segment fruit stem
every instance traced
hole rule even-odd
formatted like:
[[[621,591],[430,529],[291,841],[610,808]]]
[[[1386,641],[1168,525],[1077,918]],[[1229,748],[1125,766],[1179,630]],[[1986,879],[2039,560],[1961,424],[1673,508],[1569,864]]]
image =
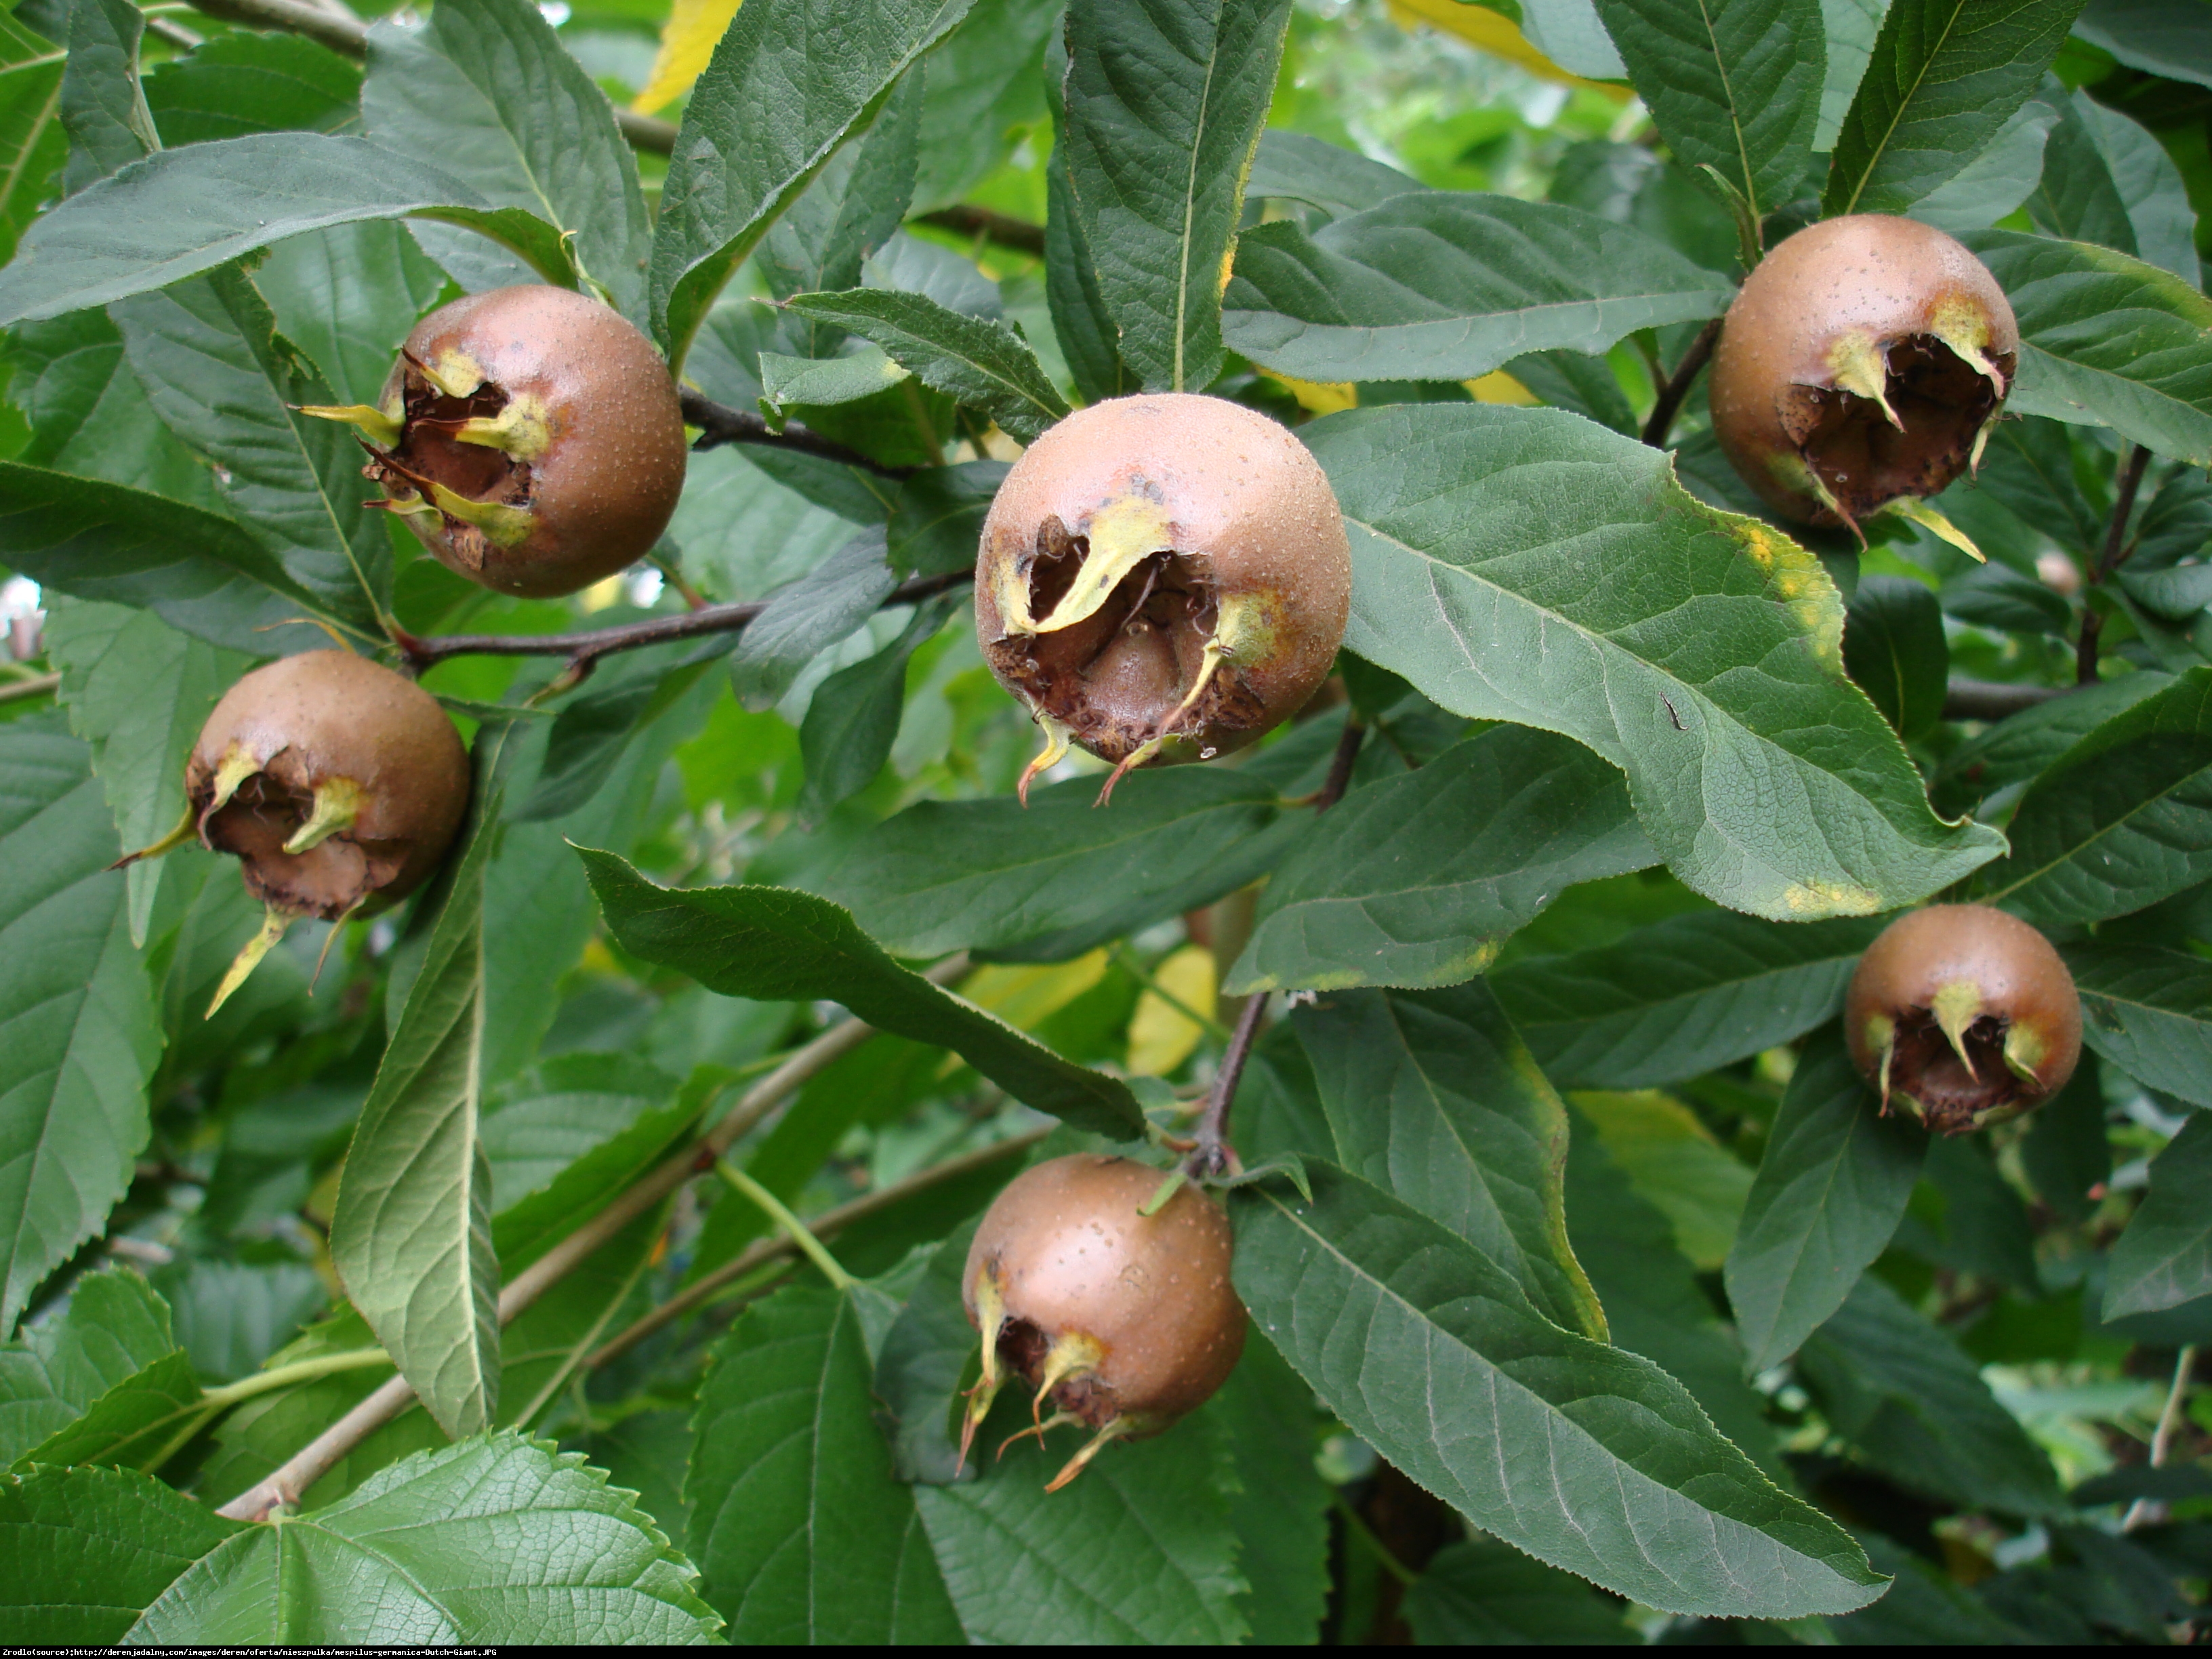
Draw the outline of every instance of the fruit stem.
[[[763,1210],[839,1291],[848,1291],[856,1282],[806,1225],[767,1188],[724,1157],[715,1159],[714,1170],[725,1182]]]
[[[2100,585],[2124,562],[2130,548],[2125,537],[2135,500],[2149,460],[2149,452],[2145,446],[2135,445],[2118,476],[2118,489],[2100,560],[2087,576],[2090,585]],[[2077,684],[2089,684],[2098,679],[2099,643],[2104,617],[2099,611],[2086,605],[2077,651]]]
[[[1263,993],[1248,999],[1231,1036],[1197,1127],[1198,1145],[1185,1165],[1193,1176],[1218,1176],[1229,1171],[1229,1154],[1224,1140],[1229,1115],[1249,1055],[1265,1014],[1268,999]]]
[[[1671,426],[1696,379],[1710,359],[1720,333],[1723,319],[1717,317],[1711,320],[1691,343],[1660,390],[1642,434],[1642,441],[1649,447],[1664,449]]]

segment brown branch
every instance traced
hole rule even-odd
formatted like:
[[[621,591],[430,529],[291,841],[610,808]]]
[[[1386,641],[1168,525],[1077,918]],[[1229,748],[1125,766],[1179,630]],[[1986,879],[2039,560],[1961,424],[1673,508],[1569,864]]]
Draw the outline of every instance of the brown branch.
[[[2146,446],[2136,445],[2120,470],[2117,494],[2101,557],[2087,576],[2092,586],[2101,584],[2124,562],[2132,547],[2125,538],[2129,520],[2151,453]],[[2101,613],[2087,605],[2076,653],[2077,684],[2088,684],[2098,678],[2099,647],[2104,618]]]
[[[462,635],[399,637],[396,641],[417,673],[437,663],[465,654],[564,656],[571,682],[582,678],[598,659],[611,653],[743,629],[766,609],[769,600],[714,605],[601,629],[540,635]],[[973,580],[973,570],[964,569],[911,580],[894,589],[882,602],[884,608],[915,604]]]
[[[1713,318],[1694,339],[1661,388],[1641,436],[1644,444],[1664,449],[1671,426],[1698,375],[1710,360],[1724,319]]]
[[[888,465],[816,433],[797,422],[787,422],[779,432],[758,414],[724,405],[688,388],[680,393],[683,417],[688,424],[702,428],[694,449],[704,450],[734,443],[786,448],[861,469],[886,478],[904,479],[920,469]]]
[[[1045,248],[1045,229],[1041,226],[980,206],[961,204],[918,216],[917,222],[969,236],[975,236],[1016,251],[1042,258]]]
[[[2059,696],[2072,688],[1987,682],[1962,677],[1949,680],[1942,714],[1943,720],[1996,721]]]
[[[40,696],[58,690],[62,678],[58,671],[33,676],[16,681],[0,684],[0,703]]]
[[[667,1302],[655,1307],[585,1358],[583,1367],[592,1369],[607,1364],[671,1322],[713,1299],[718,1292],[771,1261],[795,1255],[796,1245],[787,1235],[757,1242],[735,1258],[699,1279]],[[1031,1147],[1050,1132],[1048,1127],[1012,1137],[937,1165],[806,1220],[807,1231],[823,1238],[918,1193]]]
[[[695,1145],[665,1160],[507,1283],[497,1304],[500,1323],[505,1326],[634,1220],[664,1201],[702,1167],[707,1168],[781,1100],[874,1033],[874,1028],[849,1018],[801,1047],[750,1088]],[[404,1376],[394,1376],[258,1484],[217,1510],[228,1518],[258,1522],[278,1506],[293,1504],[370,1433],[400,1413],[414,1398],[414,1389]],[[963,951],[931,968],[926,976],[941,984],[965,973],[969,958]]]
[[[1322,789],[1310,801],[1318,813],[1326,811],[1344,797],[1367,732],[1357,719],[1348,719],[1335,749]]]

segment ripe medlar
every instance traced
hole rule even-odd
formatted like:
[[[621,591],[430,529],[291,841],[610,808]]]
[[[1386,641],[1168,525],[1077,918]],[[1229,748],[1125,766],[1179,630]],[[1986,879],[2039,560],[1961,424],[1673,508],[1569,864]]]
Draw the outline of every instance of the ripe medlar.
[[[1710,392],[1716,436],[1740,476],[1782,514],[1810,525],[1848,527],[1887,506],[1932,520],[1917,499],[1940,492],[1978,458],[1988,431],[2012,384],[2019,346],[2018,327],[2007,298],[1987,268],[1951,236],[1909,218],[1863,214],[1818,222],[1784,240],[1755,267],[1729,310],[1715,352]]]
[[[1064,756],[1070,740],[1115,766],[1099,797],[1103,805],[1122,775],[1139,765],[1206,758],[1251,743],[1298,709],[1326,678],[1343,637],[1350,595],[1350,552],[1336,501],[1319,465],[1293,434],[1262,415],[1217,398],[1160,393],[1096,404],[1057,423],[1024,453],[1000,487],[981,533],[975,592],[979,644],[997,679],[1030,708],[1048,738],[1019,786]]]
[[[2019,1115],[2063,1088],[2079,1061],[2082,1016],[2075,985],[2057,952],[2039,932],[2008,913],[1978,904],[1935,905],[1907,915],[1888,927],[1863,957],[1847,994],[1844,1024],[1852,1057],[1863,1074],[1881,1091],[1886,1113],[1893,1096],[1900,1097],[1931,1130],[1954,1135]]]
[[[981,1221],[966,1258],[962,1289],[969,1317],[982,1334],[982,1378],[970,1396],[963,1432],[962,1458],[1009,1368],[1035,1389],[1032,1433],[1076,1422],[1097,1431],[1047,1488],[1057,1491],[1113,1438],[1157,1433],[1204,1403],[1224,1381],[1242,1354],[1248,1318],[1230,1283],[1231,1239],[1227,1218],[1210,1197],[1185,1183],[1152,1215],[1141,1213],[1163,1185],[1164,1171],[1130,1159],[1078,1153],[1048,1161],[1022,1174],[1000,1194]],[[1057,1409],[1048,1421],[1037,1417],[1047,1397]]]
[[[687,454],[678,392],[664,362],[639,330],[600,301],[561,288],[532,284],[473,294],[431,313],[408,336],[376,407],[313,408],[308,412],[353,422],[372,456],[365,471],[389,492],[384,506],[398,514],[439,561],[471,580],[502,592],[537,598],[569,594],[623,569],[646,555],[666,527],[682,489]]]
[[[387,906],[420,886],[436,867],[462,822],[470,792],[470,763],[451,720],[433,697],[403,676],[347,651],[319,650],[285,658],[246,674],[216,703],[186,761],[186,819],[171,837],[122,862],[165,851],[195,831],[204,847],[238,856],[246,887],[268,908],[265,925],[234,962],[208,1012],[212,1014],[299,916],[338,921]]]

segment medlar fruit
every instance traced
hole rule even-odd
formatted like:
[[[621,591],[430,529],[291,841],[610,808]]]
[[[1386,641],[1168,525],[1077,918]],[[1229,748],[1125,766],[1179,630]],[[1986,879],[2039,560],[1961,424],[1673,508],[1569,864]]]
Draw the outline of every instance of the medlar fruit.
[[[1900,1097],[1931,1130],[1954,1135],[2020,1115],[2064,1086],[2079,1060],[2081,1010],[2071,976],[2055,949],[2039,931],[2006,912],[1979,904],[1931,905],[1890,924],[1863,957],[1846,995],[1845,1025],[1852,1058],[1863,1075],[1881,1091],[1886,1114],[1893,1096]]]
[[[568,594],[622,570],[647,553],[666,526],[682,489],[687,454],[678,392],[664,362],[639,330],[600,301],[564,289],[532,284],[469,295],[430,313],[407,337],[376,407],[314,408],[308,412],[353,422],[372,456],[365,472],[388,490],[386,501],[440,561],[463,576],[502,592],[537,598]]]
[[[1350,593],[1350,552],[1336,501],[1320,465],[1292,434],[1261,414],[1214,397],[1159,393],[1093,404],[1059,422],[1027,449],[1000,487],[982,530],[975,591],[979,644],[997,679],[1030,708],[1048,741],[1021,781],[1020,793],[1073,742],[1115,766],[1099,797],[1103,805],[1120,777],[1136,766],[1210,757],[1253,742],[1298,709],[1327,676],[1343,637]]]
[[[1932,520],[1917,499],[1940,492],[1978,458],[1988,431],[2012,384],[2019,346],[2018,327],[2007,298],[1987,268],[1950,235],[1908,218],[1860,214],[1818,222],[1784,240],[1755,267],[1729,310],[1714,355],[1710,394],[1716,435],[1739,475],[1780,513],[1809,525],[1848,526],[1887,506]]]
[[[1243,1353],[1248,1316],[1231,1285],[1231,1231],[1220,1207],[1198,1188],[1184,1183],[1153,1215],[1142,1213],[1168,1177],[1158,1169],[1119,1157],[1079,1153],[1050,1160],[1023,1173],[998,1196],[978,1228],[965,1262],[962,1289],[969,1317],[982,1334],[982,1377],[969,1398],[963,1435],[962,1458],[1010,1368],[1035,1389],[1032,1433],[1076,1422],[1097,1431],[1047,1489],[1064,1486],[1110,1439],[1158,1432],[1212,1397]],[[1057,1410],[1048,1421],[1037,1416],[1048,1397]]]
[[[213,1013],[298,917],[337,921],[382,908],[416,890],[435,869],[456,834],[469,801],[471,765],[453,724],[435,700],[408,678],[348,651],[319,650],[282,659],[245,675],[221,699],[203,727],[185,768],[185,819],[169,838],[121,862],[166,851],[194,832],[208,848],[237,856],[246,886],[268,908],[264,927],[234,962],[208,1012]]]

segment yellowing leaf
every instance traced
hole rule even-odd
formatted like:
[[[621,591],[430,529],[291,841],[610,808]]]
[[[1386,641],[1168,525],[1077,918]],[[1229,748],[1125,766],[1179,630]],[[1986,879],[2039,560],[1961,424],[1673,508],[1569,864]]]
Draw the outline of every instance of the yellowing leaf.
[[[958,989],[962,997],[1022,1030],[1030,1030],[1096,985],[1105,976],[1109,954],[1102,947],[1066,963],[1044,965],[988,964],[976,969]]]
[[[1637,1192],[1665,1214],[1683,1253],[1700,1269],[1718,1268],[1725,1259],[1753,1182],[1753,1171],[1719,1145],[1685,1103],[1656,1090],[1630,1092],[1576,1092],[1568,1097],[1589,1121]]]
[[[1262,368],[1258,372],[1288,389],[1304,409],[1316,415],[1327,415],[1358,406],[1357,386],[1351,383],[1319,383],[1300,380]]]
[[[708,64],[714,48],[736,16],[742,0],[676,0],[662,31],[658,53],[647,86],[635,98],[631,108],[640,113],[653,113],[687,93]]]
[[[1186,1060],[1205,1035],[1205,1027],[1149,987],[1140,996],[1129,1027],[1128,1071],[1136,1075],[1167,1075]],[[1203,946],[1188,944],[1168,957],[1155,970],[1153,977],[1158,986],[1186,1007],[1211,1018],[1216,1007],[1216,964],[1212,954]]]
[[[1515,377],[1500,369],[1462,383],[1477,401],[1489,404],[1522,406],[1536,405],[1540,401],[1529,389]]]
[[[1389,9],[1401,27],[1410,30],[1416,22],[1425,22],[1492,54],[1511,62],[1539,77],[1571,86],[1593,88],[1624,103],[1632,94],[1628,88],[1578,76],[1568,72],[1530,44],[1514,23],[1504,15],[1482,6],[1462,3],[1460,0],[1389,0]]]

